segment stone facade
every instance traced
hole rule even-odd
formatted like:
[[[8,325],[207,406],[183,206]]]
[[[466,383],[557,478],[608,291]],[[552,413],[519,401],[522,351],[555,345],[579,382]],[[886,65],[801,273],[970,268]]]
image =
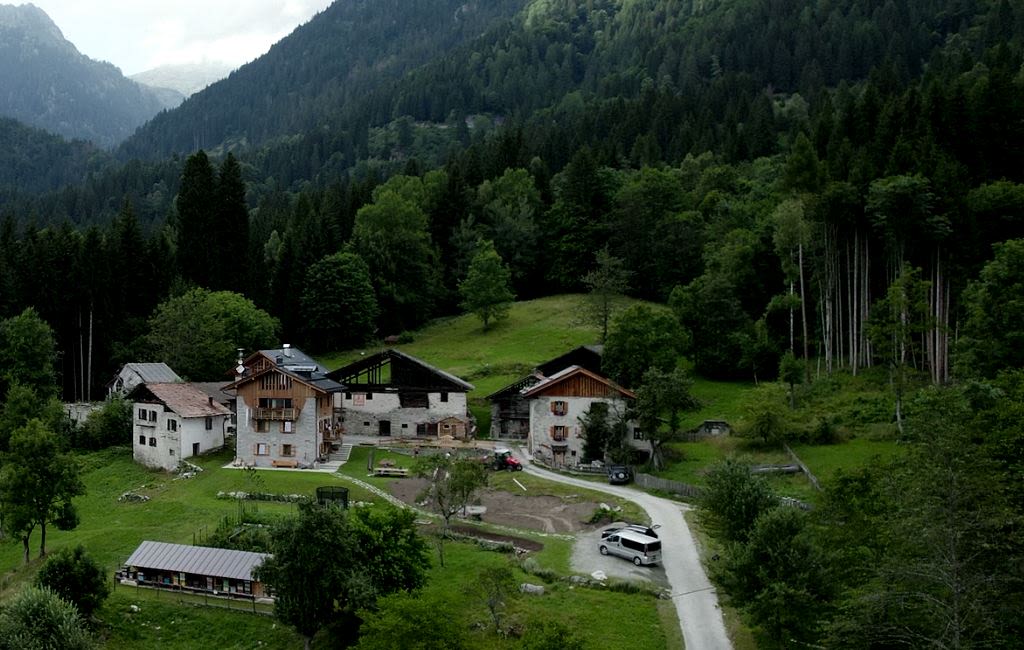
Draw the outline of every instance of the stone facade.
[[[624,412],[628,402],[622,398],[599,397],[539,396],[530,400],[530,429],[529,448],[532,455],[542,458],[555,465],[576,465],[584,462],[583,450],[584,440],[581,419],[594,403],[601,402],[609,404],[609,416]],[[638,438],[639,430],[635,421],[628,421],[628,442],[639,450],[650,452],[650,445],[642,437]],[[565,406],[553,407],[555,402]]]
[[[243,465],[254,467],[272,467],[275,461],[295,461],[297,467],[311,466],[318,459],[321,440],[321,433],[317,424],[317,397],[308,397],[296,412],[296,420],[256,420],[253,416],[253,408],[240,401],[236,427],[236,457]],[[267,430],[256,431],[261,426]]]
[[[444,430],[445,425],[455,428],[456,424],[444,421],[454,418],[462,422],[464,427],[468,424],[466,392],[426,392],[426,406],[403,406],[400,391],[372,392],[346,391],[341,399],[345,433],[360,435],[384,435],[396,437],[411,437],[426,435],[464,437],[467,431]]]

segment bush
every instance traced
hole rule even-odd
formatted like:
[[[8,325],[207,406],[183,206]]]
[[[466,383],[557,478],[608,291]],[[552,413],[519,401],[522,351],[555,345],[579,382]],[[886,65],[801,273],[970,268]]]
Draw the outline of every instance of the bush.
[[[90,414],[78,431],[77,446],[84,449],[95,450],[103,449],[111,446],[131,444],[132,438],[132,404],[123,399],[116,398],[107,402],[98,410]]]
[[[0,613],[0,650],[85,650],[93,647],[92,641],[75,606],[65,601],[55,592],[48,588],[29,587],[18,594]]]
[[[83,546],[79,545],[72,549],[65,548],[50,556],[39,570],[35,581],[37,586],[49,588],[66,601],[76,606],[83,617],[88,618],[102,603],[110,593],[110,587],[103,569],[86,551]]]
[[[729,541],[745,541],[759,515],[778,506],[778,501],[762,477],[752,475],[748,467],[733,460],[728,460],[712,467],[707,475],[705,491],[701,499],[703,507],[702,516],[712,528],[719,530]]]

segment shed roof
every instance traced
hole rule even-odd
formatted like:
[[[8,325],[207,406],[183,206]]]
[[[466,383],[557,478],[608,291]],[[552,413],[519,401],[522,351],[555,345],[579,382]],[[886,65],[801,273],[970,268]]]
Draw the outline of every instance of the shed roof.
[[[163,571],[181,572],[199,575],[252,581],[252,571],[271,555],[262,553],[149,541],[143,541],[126,561],[125,566]]]
[[[217,401],[212,401],[208,395],[198,388],[190,384],[182,383],[148,383],[144,385],[143,390],[147,390],[157,399],[177,414],[183,417],[203,417],[223,415],[230,415],[230,411]]]

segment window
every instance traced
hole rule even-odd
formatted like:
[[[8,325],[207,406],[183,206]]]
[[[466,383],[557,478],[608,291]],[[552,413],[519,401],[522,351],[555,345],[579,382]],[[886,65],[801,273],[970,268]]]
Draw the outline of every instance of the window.
[[[350,401],[352,398],[352,393],[350,392],[345,392],[344,399]]]
[[[367,421],[363,422],[363,424],[364,427],[369,427],[370,425],[371,424]]]
[[[254,451],[255,455],[260,456],[264,456],[269,454],[268,443],[259,443],[254,446]]]
[[[147,413],[146,409],[144,409],[140,408],[139,410],[138,408],[138,419],[143,421],[147,420]]]
[[[562,425],[556,425],[551,428],[552,439],[556,441],[563,441],[567,439],[567,427]]]
[[[645,440],[644,435],[642,430],[638,427],[634,427],[633,432],[633,440]]]
[[[366,394],[366,400],[372,400],[373,398],[373,394],[369,392],[367,393]]]
[[[294,456],[294,449],[293,445],[289,444],[283,444],[281,452],[282,456]]]
[[[407,423],[404,423],[400,425],[402,429],[406,429],[408,428],[408,424]]]
[[[169,455],[173,457],[175,454],[174,450],[173,448],[169,448]]]
[[[440,395],[440,402],[448,402],[449,394],[446,392],[441,392]]]
[[[139,444],[141,445],[145,445],[146,443],[146,436],[144,435],[140,435],[139,438]]]
[[[206,417],[205,420],[205,429],[209,431],[213,429],[213,418],[211,417]]]
[[[149,420],[155,422],[157,419],[157,412],[154,410],[150,410],[149,413]]]
[[[554,415],[563,416],[567,414],[568,410],[568,406],[566,401],[557,400],[551,402],[551,411]]]
[[[424,423],[420,423],[416,425],[416,435],[423,436],[427,435],[427,425]]]
[[[177,431],[177,421],[172,419],[168,419],[166,425],[168,431]]]
[[[148,442],[150,447],[156,447],[157,442],[155,437],[150,437]]]
[[[291,421],[282,421],[281,426],[281,432],[286,433],[294,433],[293,422]]]
[[[269,432],[269,420],[256,420],[256,431],[261,433],[265,433]]]

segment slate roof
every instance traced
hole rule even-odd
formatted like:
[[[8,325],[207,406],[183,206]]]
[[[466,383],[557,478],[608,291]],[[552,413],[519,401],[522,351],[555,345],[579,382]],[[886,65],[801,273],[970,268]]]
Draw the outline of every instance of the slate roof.
[[[278,358],[282,359],[281,367],[288,369],[293,369],[297,367],[305,368],[312,367],[314,372],[326,373],[327,369],[319,365],[317,361],[299,349],[294,347],[271,349],[259,350],[258,353],[263,355],[269,359],[272,363]]]
[[[181,383],[147,383],[144,388],[178,415],[185,417],[202,417],[224,415],[230,415],[230,411],[215,400],[211,405],[209,396],[191,384]]]
[[[271,555],[262,553],[149,541],[143,541],[125,563],[125,566],[163,571],[180,572],[213,577],[252,581],[252,571]]]

